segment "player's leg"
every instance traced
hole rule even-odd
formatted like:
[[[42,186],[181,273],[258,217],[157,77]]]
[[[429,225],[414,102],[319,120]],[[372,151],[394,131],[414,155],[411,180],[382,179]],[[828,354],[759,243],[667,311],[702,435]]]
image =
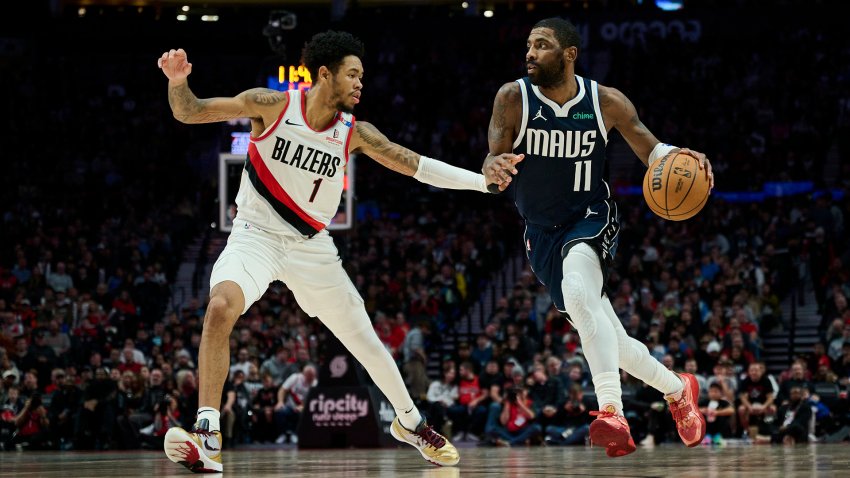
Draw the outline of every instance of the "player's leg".
[[[606,446],[607,456],[622,456],[635,451],[634,442],[630,435],[629,428],[622,411],[621,387],[619,372],[619,351],[616,331],[606,316],[602,304],[603,274],[598,255],[589,244],[582,242],[571,246],[562,263],[563,277],[561,284],[565,309],[580,337],[583,353],[589,365],[599,406],[598,418],[591,425],[590,434],[592,442]]]
[[[230,359],[229,338],[235,324],[241,314],[258,299],[277,274],[276,258],[281,256],[278,242],[269,234],[253,229],[234,229],[227,245],[213,267],[210,298],[204,318],[198,361],[199,387],[199,406],[196,423],[190,431],[177,427],[171,428],[166,435],[164,446],[166,454],[172,461],[183,465],[194,472],[223,472],[221,456],[221,428],[219,411],[223,386],[229,371]]]
[[[695,377],[690,374],[677,374],[669,370],[649,354],[646,346],[628,335],[616,314],[607,296],[603,296],[601,301],[605,313],[616,332],[620,367],[628,373],[665,394],[680,437],[687,446],[696,446],[702,442],[706,432],[706,423],[698,408],[699,386]]]
[[[363,366],[376,385],[391,403],[398,415],[391,428],[393,436],[416,447],[425,459],[440,465],[455,465],[459,460],[457,451],[451,443],[432,429],[422,418],[407,390],[396,363],[375,332],[362,299],[343,268],[332,240],[326,233],[321,233],[310,240],[293,243],[287,247],[288,256],[282,279],[293,292],[298,303],[307,314],[319,318]]]

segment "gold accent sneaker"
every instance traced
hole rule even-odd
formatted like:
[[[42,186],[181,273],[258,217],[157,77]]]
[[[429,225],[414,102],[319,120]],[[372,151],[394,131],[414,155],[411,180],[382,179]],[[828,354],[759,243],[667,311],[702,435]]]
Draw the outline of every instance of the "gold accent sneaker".
[[[423,419],[414,431],[409,430],[402,426],[397,416],[392,423],[390,429],[391,435],[397,440],[409,444],[417,449],[425,460],[439,466],[455,466],[459,461],[459,455],[457,449],[443,436],[438,433]]]
[[[168,458],[172,461],[182,465],[194,473],[221,473],[223,469],[221,453],[222,443],[222,436],[220,432],[210,432],[208,420],[202,419],[195,424],[190,432],[178,427],[172,427],[166,433],[164,441],[164,450]]]

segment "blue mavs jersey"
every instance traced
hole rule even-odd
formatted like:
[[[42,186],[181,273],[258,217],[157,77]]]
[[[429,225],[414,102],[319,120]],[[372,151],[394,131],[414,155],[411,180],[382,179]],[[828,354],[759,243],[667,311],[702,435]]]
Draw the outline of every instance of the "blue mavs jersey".
[[[575,97],[562,106],[547,98],[526,78],[517,81],[522,91],[523,105],[522,123],[518,136],[513,145],[515,154],[525,154],[524,160],[517,165],[518,173],[512,183],[517,209],[528,223],[545,226],[564,226],[584,217],[587,207],[610,198],[610,192],[605,179],[607,175],[605,152],[607,134],[599,106],[597,83],[576,75],[578,91]]]
[[[527,77],[517,81],[521,89],[523,106],[520,131],[513,145],[513,153],[525,155],[511,184],[517,208],[527,223],[524,240],[531,267],[540,281],[549,288],[550,296],[559,310],[564,311],[561,283],[563,276],[562,261],[572,246],[580,242],[586,242],[598,252],[603,276],[607,278],[608,267],[615,253],[619,228],[616,205],[610,198],[610,190],[606,181],[607,173],[606,149],[607,135],[599,104],[597,83],[576,75],[578,89],[575,97],[561,106],[542,94]]]

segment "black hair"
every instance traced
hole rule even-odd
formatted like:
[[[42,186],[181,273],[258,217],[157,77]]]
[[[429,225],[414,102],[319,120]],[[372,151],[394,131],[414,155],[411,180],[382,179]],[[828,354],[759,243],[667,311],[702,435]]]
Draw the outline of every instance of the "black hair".
[[[364,55],[364,47],[361,41],[349,33],[330,30],[325,32],[314,35],[305,46],[303,53],[303,61],[315,83],[318,79],[318,71],[321,66],[326,66],[332,73],[336,72],[346,56],[353,55],[361,59]]]
[[[715,388],[721,391],[723,390],[723,387],[718,382],[714,382],[710,384],[709,388]]]
[[[553,17],[541,20],[536,23],[533,28],[548,28],[552,30],[561,48],[564,49],[571,46],[580,47],[580,37],[577,28],[568,20],[558,17]]]

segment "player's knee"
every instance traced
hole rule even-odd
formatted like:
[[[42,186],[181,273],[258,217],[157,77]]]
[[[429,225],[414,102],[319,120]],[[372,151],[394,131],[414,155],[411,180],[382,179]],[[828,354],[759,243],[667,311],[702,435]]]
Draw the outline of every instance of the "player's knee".
[[[211,332],[218,332],[229,335],[232,327],[238,318],[241,312],[235,304],[225,296],[219,295],[214,295],[210,300],[204,320],[204,328]]]
[[[570,318],[580,334],[584,338],[589,338],[596,334],[596,324],[588,306],[588,292],[584,279],[579,273],[573,272],[569,272],[564,275],[562,282],[562,290],[564,298],[565,311],[569,314]]]

